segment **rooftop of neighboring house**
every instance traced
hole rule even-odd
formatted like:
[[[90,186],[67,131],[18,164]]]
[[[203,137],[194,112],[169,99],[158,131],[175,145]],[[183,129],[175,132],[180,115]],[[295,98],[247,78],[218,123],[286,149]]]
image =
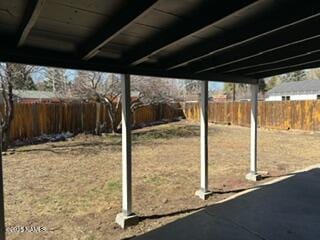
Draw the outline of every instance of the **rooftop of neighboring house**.
[[[47,91],[43,91],[29,90],[13,90],[13,95],[21,99],[48,99],[59,98],[59,97],[56,93]]]
[[[212,96],[212,100],[218,102],[223,102],[228,100],[228,96],[225,94],[213,94]]]
[[[267,92],[267,95],[270,96],[291,95],[310,94],[319,94],[320,92],[320,80],[305,80],[303,81],[285,82],[278,85],[273,88]]]

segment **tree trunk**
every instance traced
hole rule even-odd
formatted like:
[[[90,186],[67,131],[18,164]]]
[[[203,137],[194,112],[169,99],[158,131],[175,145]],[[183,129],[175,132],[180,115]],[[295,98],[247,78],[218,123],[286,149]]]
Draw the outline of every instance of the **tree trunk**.
[[[96,126],[95,133],[96,135],[100,135],[100,111],[101,113],[100,109],[101,107],[100,103],[96,103]]]
[[[6,151],[8,150],[9,142],[8,133],[7,135],[6,131],[0,130],[1,133],[0,133],[2,137],[1,138],[1,153],[2,151]]]
[[[111,125],[110,127],[113,135],[114,134],[117,132],[116,118],[116,114],[115,111],[116,111],[113,106],[109,105],[108,108],[108,116],[110,121],[110,125]]]
[[[232,100],[234,103],[235,100],[236,89],[235,91],[236,86],[235,83],[233,83],[232,92]]]
[[[3,167],[2,154],[3,136],[2,132],[3,134],[2,128],[0,128],[0,239],[5,239],[5,216],[4,199],[4,195],[3,174]]]

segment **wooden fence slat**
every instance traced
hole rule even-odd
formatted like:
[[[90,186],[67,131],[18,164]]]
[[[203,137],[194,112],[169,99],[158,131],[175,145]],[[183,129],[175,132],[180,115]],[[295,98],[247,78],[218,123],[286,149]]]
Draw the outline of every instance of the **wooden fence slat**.
[[[310,100],[308,101],[259,102],[258,111],[259,126],[264,128],[285,129],[298,129],[312,131],[320,131],[320,101],[314,100]],[[250,126],[250,102],[228,102],[222,103],[216,102],[212,102],[208,104],[209,120],[211,122],[222,124],[230,124],[242,126]],[[199,103],[195,102],[185,103],[185,115],[186,119],[194,121],[199,121]]]
[[[14,103],[14,115],[9,134],[10,140],[13,141],[19,139],[28,139],[40,136],[44,134],[56,134],[64,132],[71,132],[76,134],[82,132],[94,132],[97,126],[97,118],[100,118],[100,125],[105,125],[105,128],[110,129],[111,125],[110,120],[107,113],[108,109],[105,105],[101,106],[95,103],[77,103],[74,102],[70,103]],[[179,104],[161,104],[155,105],[143,106],[136,111],[134,115],[133,124],[139,125],[164,119],[169,120],[173,120],[179,117],[183,117],[183,112]],[[119,108],[116,117],[116,123],[119,124],[121,120],[121,109]],[[0,106],[0,111],[3,111],[3,106]],[[100,110],[100,114],[96,113]]]

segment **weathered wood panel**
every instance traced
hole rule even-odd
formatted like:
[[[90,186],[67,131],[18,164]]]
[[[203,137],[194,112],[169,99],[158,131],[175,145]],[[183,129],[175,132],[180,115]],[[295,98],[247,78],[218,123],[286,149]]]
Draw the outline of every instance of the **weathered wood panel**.
[[[14,105],[14,117],[11,126],[9,135],[11,140],[24,139],[28,139],[43,135],[44,134],[55,134],[65,132],[79,133],[84,132],[94,132],[97,126],[104,126],[105,131],[111,128],[110,120],[107,113],[107,106],[99,103],[57,103],[43,104],[45,103],[25,104],[19,103]],[[154,105],[144,106],[136,110],[132,118],[133,125],[138,125],[155,121],[164,120],[172,120],[183,116],[183,112],[179,104],[161,104],[159,105]],[[121,109],[119,109],[116,119],[117,124],[119,124],[121,120]],[[0,107],[0,111],[2,111],[1,106]]]
[[[258,107],[258,125],[263,128],[284,129],[298,129],[310,131],[320,131],[320,101],[315,100],[313,101],[301,101],[269,102],[259,102]],[[250,116],[251,102],[235,102],[215,103],[211,102],[208,107],[209,115],[209,121],[214,123],[225,124],[229,124],[243,126],[250,126]],[[199,121],[199,103],[193,102],[185,104],[185,115],[188,120]]]

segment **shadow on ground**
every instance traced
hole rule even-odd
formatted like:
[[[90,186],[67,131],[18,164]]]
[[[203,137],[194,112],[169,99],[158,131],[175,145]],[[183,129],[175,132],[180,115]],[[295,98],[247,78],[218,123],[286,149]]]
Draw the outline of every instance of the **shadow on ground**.
[[[282,240],[289,239],[320,239],[320,169],[319,168],[304,172],[298,173],[279,182],[263,186],[228,201],[206,207],[197,212],[157,229],[134,238],[136,240],[143,240],[150,239],[154,240],[173,239],[177,240],[182,239],[202,240],[213,239],[217,240],[224,239],[243,239],[248,240],[265,239],[278,239]]]

